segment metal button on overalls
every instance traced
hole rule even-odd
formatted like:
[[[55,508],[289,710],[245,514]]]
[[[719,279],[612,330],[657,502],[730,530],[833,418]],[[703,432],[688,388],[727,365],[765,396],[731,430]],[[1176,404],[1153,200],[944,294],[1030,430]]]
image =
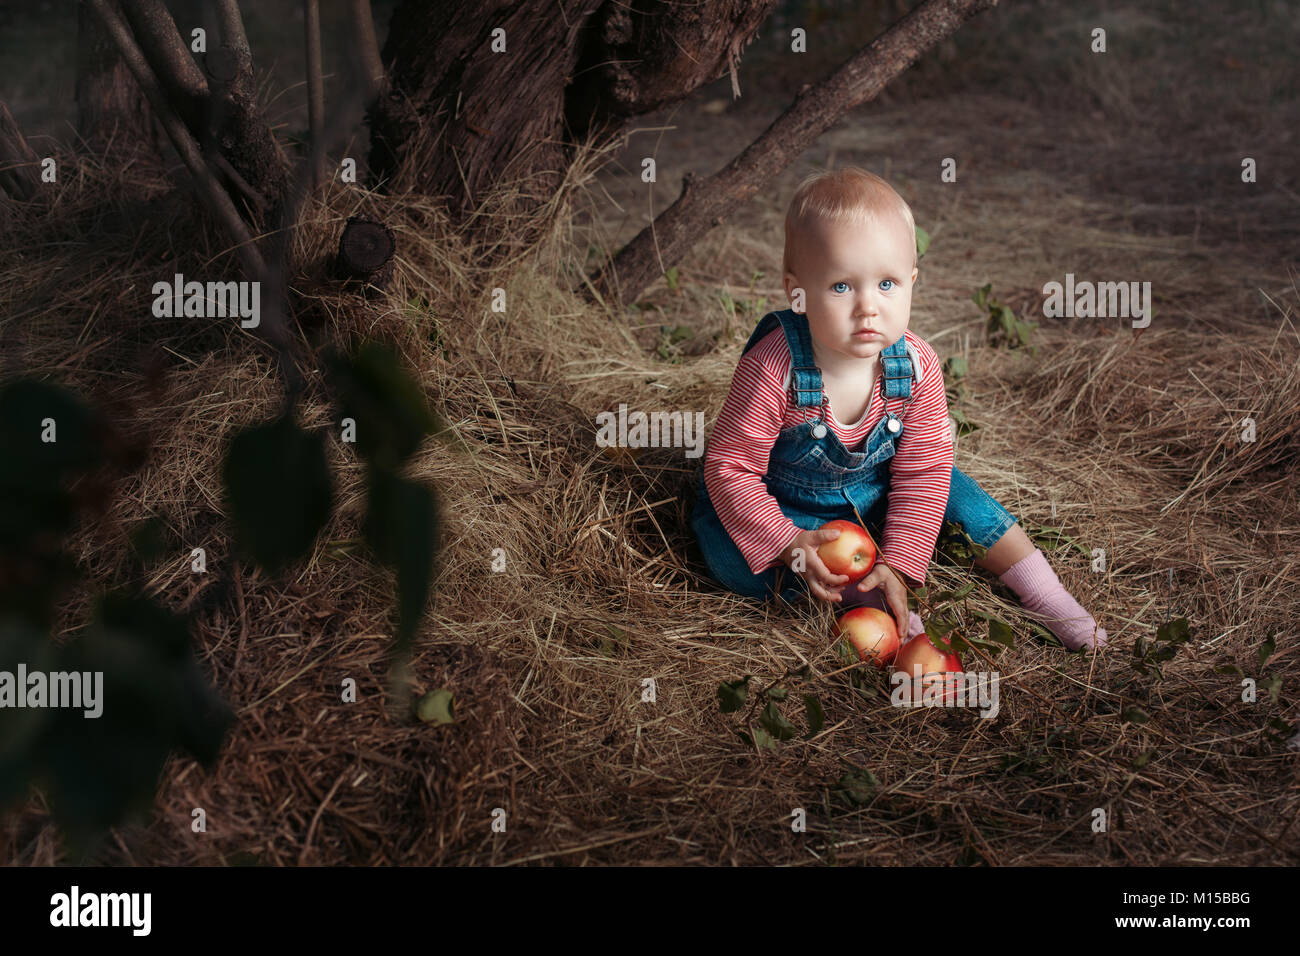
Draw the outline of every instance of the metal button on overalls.
[[[791,356],[789,395],[792,404],[809,415],[801,424],[782,429],[771,451],[763,483],[783,512],[797,527],[810,531],[835,518],[854,520],[859,513],[869,524],[874,516],[882,522],[888,498],[889,463],[902,436],[904,421],[887,406],[900,400],[905,408],[912,397],[912,380],[919,377],[906,348],[905,335],[881,352],[881,373],[876,387],[884,394],[887,416],[850,452],[826,422],[830,404],[824,392],[821,372],[815,362],[807,316],[786,310],[766,314],[745,345],[746,353],[774,329],[782,328]],[[776,589],[776,567],[755,575],[724,529],[712,505],[701,473],[692,525],[712,575],[733,592],[760,598]],[[788,577],[781,594],[789,599],[798,593],[798,586]]]

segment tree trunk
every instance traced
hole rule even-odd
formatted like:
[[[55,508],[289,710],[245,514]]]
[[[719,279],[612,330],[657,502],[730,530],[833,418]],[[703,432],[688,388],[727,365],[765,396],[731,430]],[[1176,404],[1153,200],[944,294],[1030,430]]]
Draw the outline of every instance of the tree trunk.
[[[366,286],[373,286],[379,289],[385,288],[394,271],[395,235],[384,223],[354,216],[349,218],[340,238],[337,254],[332,263],[331,272],[332,276],[347,283],[357,281]]]
[[[363,97],[365,108],[369,109],[386,86],[386,75],[380,54],[369,0],[350,0],[350,12],[355,32],[355,51],[364,88]]]
[[[16,200],[24,201],[32,198],[39,187],[39,159],[29,146],[5,104],[0,100],[0,193]]]
[[[118,15],[111,0],[85,0],[98,17],[106,33],[112,40],[194,180],[200,199],[228,232],[235,245],[234,250],[253,280],[262,281],[266,273],[265,263],[227,194],[220,186],[205,162],[192,134],[167,100],[166,92],[156,78],[136,40],[124,19]]]
[[[109,148],[131,150],[153,147],[153,134],[150,114],[146,100],[98,18],[86,4],[78,4],[76,97],[78,133],[93,151],[102,155]]]
[[[701,181],[689,173],[683,178],[683,189],[677,200],[629,243],[606,268],[598,272],[584,291],[589,299],[618,295],[625,303],[633,300],[669,267],[680,260],[703,235],[740,204],[747,201],[847,111],[875,97],[887,83],[976,14],[996,5],[997,0],[925,0],[816,86],[805,84],[789,107],[758,138],[719,172]]]
[[[578,0],[558,6],[549,0],[493,0],[479,4],[439,3],[431,9],[425,0],[401,0],[393,15],[384,52],[390,87],[371,112],[372,142],[370,169],[396,190],[408,189],[449,197],[451,215],[462,221],[492,186],[507,180],[526,192],[516,208],[528,210],[552,198],[564,175],[570,155],[566,139],[621,128],[628,118],[676,101],[728,71],[776,0],[729,0],[693,5],[654,0]]]
[[[162,0],[125,0],[120,7],[141,50],[173,109],[197,138],[201,128],[209,88]]]
[[[215,0],[215,20],[208,22],[207,52],[202,55],[202,70],[162,0],[120,0],[132,34],[169,105],[222,174],[229,193],[251,198],[253,207],[276,217],[288,186],[288,161],[256,104],[252,59],[236,0]]]
[[[237,0],[214,0],[221,34],[221,45],[214,46],[210,40],[205,62],[211,93],[208,102],[207,126],[223,156],[249,186],[267,199],[270,219],[277,220],[289,186],[289,162],[257,105],[253,63]]]

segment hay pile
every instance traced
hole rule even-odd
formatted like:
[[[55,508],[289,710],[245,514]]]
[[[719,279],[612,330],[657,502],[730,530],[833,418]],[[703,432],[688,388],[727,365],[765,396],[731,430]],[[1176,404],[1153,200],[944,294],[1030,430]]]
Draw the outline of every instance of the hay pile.
[[[1270,716],[1295,724],[1295,620],[1299,617],[1300,293],[1283,272],[1225,236],[1138,236],[1087,188],[1096,159],[1062,147],[1054,177],[989,161],[970,202],[926,187],[918,147],[930,130],[958,130],[964,110],[999,111],[1024,128],[1028,154],[1066,136],[1030,104],[950,101],[912,104],[905,130],[889,112],[827,136],[805,160],[859,162],[893,177],[935,239],[914,300],[912,325],[940,354],[970,359],[965,415],[982,427],[959,442],[956,462],[1027,524],[1061,525],[1087,549],[1106,549],[1106,573],[1069,546],[1048,551],[1059,576],[1111,633],[1109,649],[1077,656],[1035,636],[1013,597],[987,573],[937,558],[930,591],[977,582],[965,608],[971,636],[984,637],[979,610],[1013,623],[1017,646],[997,655],[1002,712],[992,721],[968,711],[899,711],[846,674],[829,643],[829,606],[755,606],[711,584],[688,532],[690,490],[701,462],[675,449],[598,449],[594,416],[618,406],[718,413],[744,338],[779,294],[780,215],[805,164],[791,170],[739,220],[713,232],[683,267],[679,293],[660,285],[623,313],[587,307],[564,289],[593,261],[588,246],[615,243],[640,225],[598,231],[609,216],[584,163],[572,170],[561,198],[575,204],[546,242],[489,272],[456,238],[433,202],[335,188],[310,209],[296,247],[298,322],[341,340],[354,331],[398,344],[450,432],[425,446],[409,475],[436,485],[446,526],[434,598],[413,659],[413,688],[455,691],[458,723],[434,728],[388,712],[384,699],[394,583],[359,548],[363,473],[352,453],[330,443],[339,510],[306,563],[279,583],[245,575],[235,604],[200,621],[194,639],[205,670],[240,718],[213,774],[180,757],[167,766],[150,822],[117,830],[101,862],[152,864],[872,863],[877,864],[1290,864],[1300,855],[1294,754],[1265,739]],[[152,173],[115,174],[69,159],[76,172],[59,209],[11,238],[26,253],[0,274],[6,362],[109,399],[153,440],[148,466],[121,487],[109,520],[77,536],[76,556],[100,589],[112,582],[132,525],[163,513],[183,547],[151,568],[148,587],[174,609],[196,605],[208,583],[188,571],[189,548],[205,546],[212,567],[230,553],[218,476],[221,446],[236,427],[271,417],[281,394],[274,369],[234,322],[211,328],[151,317],[149,285],[178,271],[203,276],[230,261],[188,202]],[[1033,317],[1042,282],[1072,270],[1087,278],[1145,278],[1162,294],[1152,326],[1138,338],[1115,320],[1042,320],[1036,357],[985,348],[971,291],[989,280],[1002,300]],[[821,698],[827,723],[817,736],[758,751],[739,742],[715,695],[720,682],[754,674],[755,691],[806,663],[811,679],[786,685]],[[397,233],[400,260],[389,295],[368,302],[319,280],[319,266],[350,214],[379,217]],[[0,828],[0,860],[49,865],[64,858],[39,795]],[[1131,670],[1133,647],[1173,615],[1190,618],[1193,634],[1157,681]],[[1232,662],[1258,678],[1257,649],[1275,633],[1278,648],[1262,672],[1283,677],[1279,702],[1241,703],[1239,677],[1214,670]],[[164,392],[146,402],[143,369],[161,353],[168,363]],[[966,120],[967,147],[976,155],[1005,128]],[[846,773],[867,770],[879,781],[848,801],[835,789]],[[300,423],[328,429],[330,411],[317,394],[302,405]],[[88,595],[75,593],[61,610],[65,630],[85,620]],[[704,115],[681,127],[701,137],[722,120]],[[357,678],[360,702],[339,703],[343,678]],[[209,833],[190,832],[192,808],[206,809]],[[807,809],[808,833],[790,832],[793,809]],[[1109,812],[1110,832],[1092,832],[1094,808]],[[1256,419],[1256,442],[1239,440],[1244,416]],[[507,312],[490,311],[493,288],[506,289]],[[507,833],[491,832],[493,809],[506,810]],[[599,184],[616,194],[625,181],[607,171]],[[656,702],[642,703],[644,679],[655,680]],[[1150,715],[1144,724],[1120,717],[1131,706]],[[504,573],[490,570],[496,548],[508,556]],[[802,733],[802,708],[786,708]]]

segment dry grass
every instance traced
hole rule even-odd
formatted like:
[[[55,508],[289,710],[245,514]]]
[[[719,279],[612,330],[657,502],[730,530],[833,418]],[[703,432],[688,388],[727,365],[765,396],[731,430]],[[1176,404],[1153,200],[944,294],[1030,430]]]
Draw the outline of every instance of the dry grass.
[[[437,486],[446,527],[435,598],[412,661],[415,688],[455,690],[458,723],[432,728],[389,714],[384,701],[393,583],[358,551],[362,469],[332,442],[338,511],[307,563],[282,583],[245,575],[236,605],[200,621],[194,638],[205,669],[240,717],[214,773],[178,756],[168,763],[149,824],[118,829],[104,862],[183,864],[839,863],[908,864],[1290,864],[1300,855],[1294,755],[1263,739],[1270,715],[1296,721],[1300,428],[1300,292],[1282,254],[1238,242],[1232,197],[1204,197],[1200,231],[1135,229],[1091,175],[1105,162],[1043,106],[976,93],[856,115],[683,263],[680,292],[658,285],[624,314],[589,308],[567,291],[591,244],[615,244],[640,226],[614,220],[601,188],[627,207],[641,187],[581,164],[571,171],[543,242],[490,271],[422,198],[334,190],[310,210],[296,245],[298,322],[330,339],[356,331],[397,343],[452,433],[425,446],[410,473]],[[706,578],[686,520],[698,462],[676,449],[600,450],[593,418],[608,407],[718,412],[743,339],[778,294],[779,222],[794,181],[831,156],[891,175],[932,235],[911,324],[941,354],[970,358],[966,415],[982,427],[958,444],[957,463],[1028,524],[1062,523],[1079,542],[1107,550],[1105,574],[1067,547],[1048,553],[1061,578],[1112,634],[1109,648],[1076,656],[1033,635],[1011,594],[985,572],[936,560],[931,589],[978,582],[967,605],[1013,622],[1018,643],[995,658],[1003,681],[1000,715],[895,709],[856,690],[830,648],[828,606],[759,606],[722,592]],[[202,544],[218,566],[230,551],[217,476],[221,446],[238,426],[270,417],[280,390],[272,368],[233,322],[209,329],[149,315],[151,282],[230,268],[187,202],[142,169],[115,183],[109,170],[81,164],[56,210],[12,238],[30,253],[0,273],[4,361],[122,402],[123,415],[153,438],[149,465],[121,487],[109,521],[77,537],[76,554],[97,586],[112,581],[131,525],[164,513],[185,548],[150,569],[149,588],[172,607],[190,607],[208,585],[188,571],[188,548]],[[1150,280],[1158,297],[1153,326],[1140,336],[1108,320],[1042,320],[1036,357],[985,348],[970,292],[987,280],[1003,301],[1033,312],[1043,283],[1071,271],[1081,278]],[[714,695],[720,682],[751,673],[761,687],[806,662],[827,717],[821,734],[758,753],[738,742]],[[390,295],[366,303],[315,278],[346,217],[365,210],[396,230],[401,259]],[[45,865],[64,858],[39,794],[0,829],[0,859]],[[758,118],[678,115],[681,155],[707,170]],[[1193,637],[1156,682],[1129,668],[1135,640],[1151,636],[1172,610],[1192,620]],[[1274,633],[1278,649],[1264,670],[1284,678],[1278,703],[1241,704],[1239,679],[1214,667],[1237,662],[1256,677],[1256,650]],[[930,168],[948,136],[970,161],[961,193],[934,189]],[[865,807],[842,802],[833,787],[851,767],[868,767],[882,783]],[[158,347],[170,362],[164,395],[145,403],[141,367]],[[1277,234],[1275,190],[1252,200],[1254,221]],[[328,428],[329,410],[315,397],[302,405],[302,424]],[[84,592],[62,608],[66,631],[85,618]],[[339,703],[342,678],[357,678],[360,702]],[[190,833],[191,808],[207,810],[209,833]],[[790,832],[789,813],[806,807],[808,833]],[[1096,807],[1113,815],[1107,834],[1090,829]],[[1240,442],[1240,418],[1255,417],[1257,441]],[[693,335],[656,353],[675,324]],[[1152,716],[1142,725],[1119,718],[1133,704]],[[494,807],[506,810],[508,833],[490,831]],[[506,289],[507,312],[490,311],[494,287]],[[656,680],[657,701],[642,703],[643,679]],[[495,548],[508,555],[504,574],[489,570]],[[526,233],[525,224],[501,221],[499,236]],[[1181,210],[1152,202],[1149,221]],[[657,209],[677,194],[661,185]]]

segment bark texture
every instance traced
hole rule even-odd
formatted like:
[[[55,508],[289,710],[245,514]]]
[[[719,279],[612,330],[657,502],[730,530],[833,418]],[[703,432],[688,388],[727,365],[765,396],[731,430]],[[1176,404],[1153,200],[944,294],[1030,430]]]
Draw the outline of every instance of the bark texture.
[[[110,149],[136,150],[153,146],[152,123],[147,101],[99,20],[87,5],[79,4],[78,11],[76,95],[78,132],[89,148],[101,155]]]
[[[487,188],[505,179],[518,182],[537,203],[550,197],[563,177],[575,138],[619,129],[630,117],[665,106],[729,71],[776,0],[725,0],[704,4],[641,0],[575,0],[558,4],[539,0],[492,0],[479,4],[428,4],[419,0],[403,0],[394,11],[384,52],[390,87],[372,109],[372,171],[398,189],[410,188],[448,198],[451,213],[459,218],[479,202]],[[504,30],[504,51],[494,50],[494,30]]]
[[[14,200],[24,201],[33,198],[39,186],[39,159],[27,143],[6,105],[0,100],[0,193]]]
[[[620,298],[625,302],[634,300],[648,285],[685,256],[689,249],[727,214],[746,201],[800,155],[823,132],[849,110],[874,98],[889,82],[973,16],[996,5],[997,0],[925,0],[819,84],[804,86],[789,106],[762,135],[717,173],[701,180],[687,173],[678,199],[639,234],[583,289],[588,298]]]

